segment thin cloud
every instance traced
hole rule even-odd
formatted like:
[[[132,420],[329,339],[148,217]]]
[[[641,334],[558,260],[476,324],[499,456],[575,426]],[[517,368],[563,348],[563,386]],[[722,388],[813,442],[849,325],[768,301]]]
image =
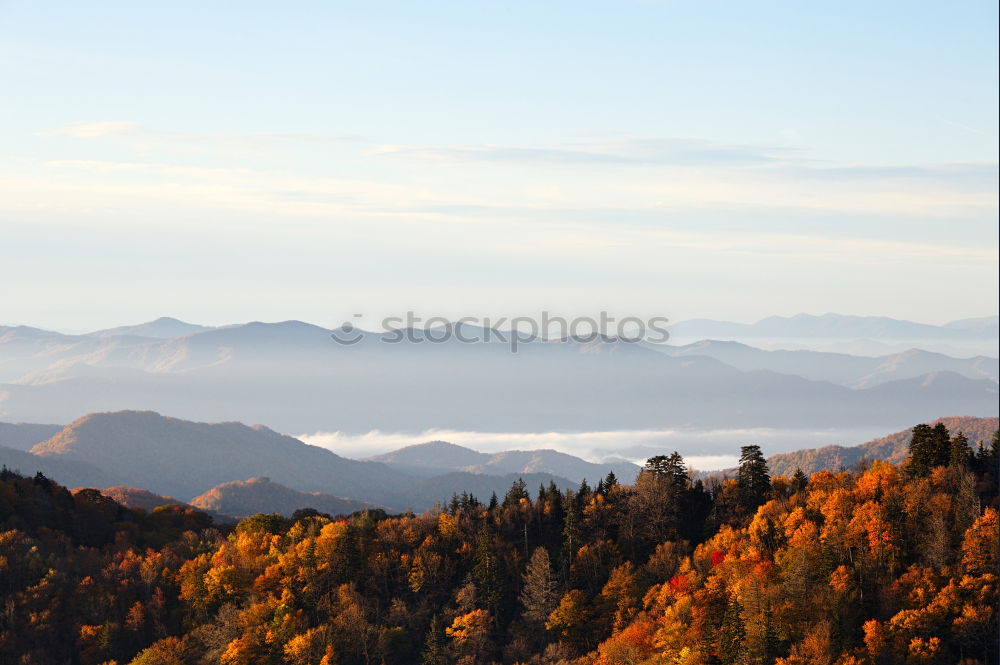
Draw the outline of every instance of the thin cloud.
[[[767,454],[811,446],[820,446],[835,443],[853,445],[872,438],[871,429],[807,430],[760,428],[719,430],[660,429],[577,432],[494,432],[431,429],[416,433],[393,433],[376,430],[360,434],[349,434],[342,432],[320,432],[297,436],[300,440],[349,457],[364,458],[392,451],[407,446],[439,440],[461,445],[481,452],[494,453],[509,450],[528,450],[551,449],[600,463],[610,458],[624,458],[641,465],[649,457],[678,450],[692,469],[708,471],[733,467],[738,460],[735,454],[740,445],[757,442],[763,444]]]
[[[38,133],[39,136],[52,137],[67,136],[67,137],[88,139],[121,136],[134,136],[143,132],[136,123],[120,121],[105,121],[103,122],[83,122],[75,123]]]
[[[561,144],[553,146],[514,146],[492,145],[433,146],[382,145],[366,153],[374,156],[393,155],[431,161],[450,162],[478,162],[592,164],[647,165],[651,164],[692,166],[721,164],[728,165],[776,163],[788,158],[794,152],[787,148],[730,144],[684,139],[646,138],[624,140]]]
[[[112,138],[129,139],[145,147],[203,147],[207,145],[242,146],[258,146],[268,144],[297,143],[347,143],[364,141],[362,137],[351,134],[312,133],[191,133],[162,131],[150,129],[137,123],[126,121],[100,121],[98,122],[78,122],[40,132],[36,135],[46,137],[67,137],[83,139],[108,139]]]

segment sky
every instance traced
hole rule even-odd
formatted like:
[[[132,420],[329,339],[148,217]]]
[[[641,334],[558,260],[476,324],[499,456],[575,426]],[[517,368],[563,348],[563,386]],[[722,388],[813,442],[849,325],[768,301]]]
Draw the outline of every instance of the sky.
[[[0,323],[82,331],[171,316],[206,324],[299,319],[333,327],[358,312],[370,322],[408,310],[438,316],[588,315],[604,310],[623,316],[749,320],[805,312],[893,316],[932,323],[995,314],[998,295],[998,51],[996,2],[479,2],[18,2],[0,1]]]

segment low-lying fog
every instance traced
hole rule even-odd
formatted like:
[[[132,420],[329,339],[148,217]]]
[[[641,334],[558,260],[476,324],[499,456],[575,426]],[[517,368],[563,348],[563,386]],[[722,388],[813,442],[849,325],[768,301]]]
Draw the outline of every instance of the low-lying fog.
[[[296,437],[305,442],[326,448],[345,457],[360,459],[392,451],[405,446],[439,440],[461,445],[481,452],[492,453],[508,450],[553,449],[596,462],[614,457],[627,459],[641,465],[650,456],[678,451],[684,456],[690,467],[703,471],[732,467],[737,463],[740,445],[759,444],[766,455],[829,445],[853,446],[892,433],[884,428],[860,427],[815,430],[767,428],[706,430],[702,429],[633,430],[581,432],[544,432],[514,433],[444,430],[428,430],[418,433],[393,433],[374,430],[364,434],[355,435],[338,432],[319,432]]]

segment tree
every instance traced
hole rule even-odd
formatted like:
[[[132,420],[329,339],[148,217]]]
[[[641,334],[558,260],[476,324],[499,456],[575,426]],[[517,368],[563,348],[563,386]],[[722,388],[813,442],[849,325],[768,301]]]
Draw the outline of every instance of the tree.
[[[485,525],[477,536],[476,547],[473,559],[473,575],[481,604],[492,610],[495,616],[503,598],[504,584],[504,572],[501,568],[501,563],[494,546],[492,537]]]
[[[313,665],[318,664],[329,665],[333,663],[334,654],[332,646],[329,642],[328,628],[324,626],[313,628],[290,639],[285,645],[283,649],[286,661],[291,665]]]
[[[445,634],[453,640],[457,651],[463,658],[460,662],[467,661],[471,663],[477,663],[484,662],[484,656],[490,650],[489,629],[491,618],[488,611],[482,609],[478,609],[465,614],[455,617],[451,625],[445,629]]]
[[[156,642],[139,654],[131,661],[130,665],[185,665],[185,646],[182,640],[176,637],[167,637]]]
[[[442,642],[442,634],[439,615],[435,614],[432,619],[431,624],[426,637],[425,644],[421,659],[421,665],[445,665],[447,662],[447,656],[445,646]]]
[[[520,595],[520,600],[524,608],[523,615],[526,621],[538,624],[543,624],[555,608],[558,601],[558,595],[556,589],[556,581],[551,568],[550,560],[547,550],[543,547],[537,547],[534,551],[523,575],[523,586]]]
[[[518,478],[507,492],[502,504],[505,507],[517,507],[520,503],[522,499],[527,500],[529,499],[525,481],[521,478]]]
[[[948,464],[952,447],[947,428],[941,423],[937,423],[933,428],[926,424],[917,425],[912,430],[910,446],[910,459],[909,470],[910,474],[916,477],[923,477],[928,475],[931,469]]]
[[[661,478],[665,479],[675,488],[679,490],[684,488],[688,485],[690,481],[686,466],[682,456],[675,450],[671,455],[667,456],[661,455],[649,458],[644,466],[644,470]]]
[[[633,619],[641,604],[641,595],[632,563],[627,562],[613,569],[600,594],[600,598],[606,606],[606,614],[610,615],[612,631],[617,632],[625,628]]]
[[[589,628],[590,629],[591,614],[586,597],[582,591],[575,589],[565,594],[557,607],[551,614],[546,623],[546,628],[558,633],[562,641],[577,648],[585,648],[590,642]]]
[[[737,486],[739,490],[741,504],[751,514],[766,501],[771,489],[771,483],[767,463],[758,445],[750,445],[741,447],[740,463],[737,476]]]
[[[969,575],[982,575],[996,572],[998,564],[998,540],[1000,540],[1000,521],[997,510],[988,507],[984,512],[966,532],[962,546],[962,566]]]
[[[962,468],[967,468],[972,458],[972,452],[969,446],[967,437],[960,430],[950,441],[949,459],[948,463],[949,467]]]
[[[742,662],[746,651],[746,635],[744,623],[742,616],[742,607],[739,601],[735,596],[731,596],[728,600],[721,624],[719,628],[717,652],[720,659],[724,665],[728,665]]]
[[[795,494],[804,490],[808,484],[808,476],[803,472],[801,468],[796,468],[796,470],[792,477],[791,482],[789,487],[791,494]]]

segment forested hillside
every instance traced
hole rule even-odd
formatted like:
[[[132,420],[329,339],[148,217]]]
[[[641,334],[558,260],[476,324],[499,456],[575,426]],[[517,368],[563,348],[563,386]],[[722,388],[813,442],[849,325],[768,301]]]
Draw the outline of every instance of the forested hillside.
[[[896,663],[997,663],[997,435],[990,446],[973,450],[965,439],[940,424],[913,428],[909,459],[900,465],[877,462],[867,469],[772,477],[757,446],[743,447],[738,477],[710,487],[691,481],[679,454],[650,458],[633,486],[621,484],[613,475],[571,491],[514,483],[504,497],[457,496],[446,506],[418,515],[366,511],[338,521],[312,511],[299,511],[289,519],[260,513],[228,528],[191,509],[161,506],[150,513],[121,506],[93,490],[68,491],[40,475],[26,478],[5,470],[0,479],[0,663],[190,665],[206,663],[318,665],[531,663],[678,664],[882,665]]]
[[[807,449],[773,455],[768,458],[768,464],[775,475],[792,474],[797,468],[809,473],[825,469],[847,468],[862,460],[882,460],[897,464],[902,463],[908,454],[911,430],[903,430],[859,445],[847,447],[834,445],[813,449]],[[942,424],[953,433],[962,432],[974,447],[980,442],[988,442],[993,434],[1000,426],[1000,418],[965,417],[943,417],[930,422],[931,425]]]

